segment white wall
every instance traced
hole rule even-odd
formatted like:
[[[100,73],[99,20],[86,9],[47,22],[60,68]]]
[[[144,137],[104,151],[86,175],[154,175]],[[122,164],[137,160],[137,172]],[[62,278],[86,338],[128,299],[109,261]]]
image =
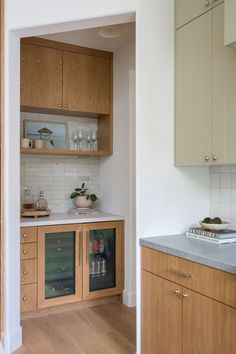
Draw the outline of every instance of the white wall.
[[[140,6],[137,16],[137,51],[136,55],[137,89],[137,139],[137,167],[136,171],[137,177],[137,187],[136,191],[137,205],[137,269],[140,269],[140,263],[138,237],[179,233],[185,230],[188,226],[208,213],[208,169],[200,168],[174,168],[174,161],[174,39],[175,35],[174,18],[174,0],[162,0],[158,1],[152,0],[140,1]],[[140,276],[137,272],[137,304],[140,304]],[[137,306],[137,315],[138,337],[140,339],[140,306]],[[140,342],[138,342],[138,353],[140,353]]]
[[[133,214],[135,194],[135,176],[131,174],[134,169],[135,151],[134,147],[135,143],[135,129],[134,131],[135,116],[134,112],[135,106],[135,89],[132,74],[135,68],[135,37],[129,42],[120,49],[114,52],[113,71],[114,93],[113,91],[114,101],[113,113],[114,125],[113,148],[113,156],[101,159],[100,172],[100,182],[102,199],[101,200],[101,209],[106,211],[120,214],[126,216],[125,227],[125,287],[123,297],[124,303],[129,306],[135,306],[135,240],[136,236],[135,231],[135,214]]]
[[[19,149],[18,141],[19,131],[19,50],[17,34],[10,33],[11,30],[21,29],[20,33],[25,35],[44,34],[51,32],[58,32],[120,21],[124,21],[131,17],[130,13],[137,11],[136,61],[137,113],[136,117],[137,129],[136,143],[137,153],[137,187],[136,191],[137,203],[137,237],[179,232],[185,229],[188,224],[208,213],[208,171],[204,169],[177,169],[173,167],[173,136],[174,48],[174,0],[121,0],[117,1],[105,0],[70,0],[64,1],[52,0],[28,1],[8,0],[5,4],[5,134],[4,142],[5,146],[5,169],[4,173],[5,183],[4,197],[5,201],[4,209],[5,215],[5,253],[5,324],[4,343],[7,353],[12,352],[21,342],[21,333],[19,311]],[[137,244],[137,319],[138,331],[137,336],[138,346],[137,353],[140,354],[140,311],[139,248]],[[29,28],[33,26],[47,26],[34,29]],[[114,17],[104,18],[111,15]],[[120,16],[127,13],[127,16]],[[99,17],[103,18],[95,21]]]

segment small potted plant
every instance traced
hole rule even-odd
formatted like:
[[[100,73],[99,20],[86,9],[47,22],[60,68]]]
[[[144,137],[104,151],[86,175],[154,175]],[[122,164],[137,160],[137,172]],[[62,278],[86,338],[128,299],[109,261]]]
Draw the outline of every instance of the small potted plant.
[[[93,202],[94,202],[99,199],[98,198],[96,195],[97,194],[90,194],[87,192],[88,190],[89,189],[85,188],[85,183],[83,182],[81,186],[75,189],[74,192],[71,193],[70,197],[73,201],[74,200],[75,205],[80,208],[87,208],[91,207],[92,203]]]

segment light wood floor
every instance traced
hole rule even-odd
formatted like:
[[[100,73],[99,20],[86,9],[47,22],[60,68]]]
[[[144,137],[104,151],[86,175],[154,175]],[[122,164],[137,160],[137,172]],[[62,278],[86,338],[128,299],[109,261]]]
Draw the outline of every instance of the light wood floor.
[[[84,309],[57,314],[53,314],[37,318],[22,320],[23,334],[23,346],[14,353],[17,354],[135,354],[135,309],[128,308],[120,303],[112,303],[110,304],[100,305]]]

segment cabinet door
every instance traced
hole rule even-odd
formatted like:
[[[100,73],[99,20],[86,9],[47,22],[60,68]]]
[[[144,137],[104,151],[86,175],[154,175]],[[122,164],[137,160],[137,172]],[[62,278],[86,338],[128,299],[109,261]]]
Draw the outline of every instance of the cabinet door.
[[[21,106],[33,107],[37,108],[58,109],[62,108],[62,52],[61,50],[23,43],[21,45]]]
[[[188,22],[199,16],[205,12],[212,8],[212,0],[176,0],[176,28],[178,28],[182,26]]]
[[[70,111],[97,113],[109,114],[110,88],[110,77],[111,63],[110,59],[89,55],[63,51],[63,95],[64,109],[68,109]]]
[[[212,0],[213,7],[218,6],[216,5],[220,5],[219,4],[224,2],[224,0]],[[227,1],[228,1],[229,0],[227,0]]]
[[[236,132],[236,72],[236,48],[224,47],[224,4],[221,4],[213,9],[213,146],[212,151],[216,158],[215,163],[236,163],[236,140],[235,136]]]
[[[142,279],[141,290],[142,288],[141,300],[142,304],[141,325],[142,354],[182,354],[182,307],[183,303],[181,294],[182,292],[182,287],[164,279],[142,270]]]
[[[123,222],[109,222],[105,223],[97,223],[85,225],[83,227],[84,240],[83,245],[84,245],[83,260],[83,299],[97,298],[109,295],[121,294],[123,290],[124,284],[124,227]]]
[[[82,300],[82,227],[77,225],[61,225],[59,226],[39,227],[38,230],[38,307],[44,307]]]
[[[175,140],[175,154],[176,165],[205,165],[210,162],[205,160],[211,153],[211,135],[212,99],[212,12],[210,11],[176,31],[176,63],[175,110]]]
[[[192,291],[184,289],[184,293],[188,296],[183,301],[183,354],[223,354],[236,354],[236,309],[233,308],[216,301]]]

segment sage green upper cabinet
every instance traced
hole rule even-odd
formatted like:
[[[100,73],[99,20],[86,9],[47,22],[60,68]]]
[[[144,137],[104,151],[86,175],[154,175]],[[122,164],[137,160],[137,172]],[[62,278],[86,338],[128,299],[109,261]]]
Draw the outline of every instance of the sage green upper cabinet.
[[[214,8],[213,13],[213,83],[212,87],[213,97],[213,112],[212,117],[213,121],[212,128],[212,152],[216,158],[215,163],[236,163],[236,48],[224,47],[224,3]]]
[[[212,0],[176,0],[176,28],[178,28],[182,26],[188,22],[191,21],[212,8]]]
[[[212,10],[199,17],[176,31],[176,74],[175,97],[175,159],[176,165],[204,165],[209,163],[211,151],[211,141],[212,89]]]

